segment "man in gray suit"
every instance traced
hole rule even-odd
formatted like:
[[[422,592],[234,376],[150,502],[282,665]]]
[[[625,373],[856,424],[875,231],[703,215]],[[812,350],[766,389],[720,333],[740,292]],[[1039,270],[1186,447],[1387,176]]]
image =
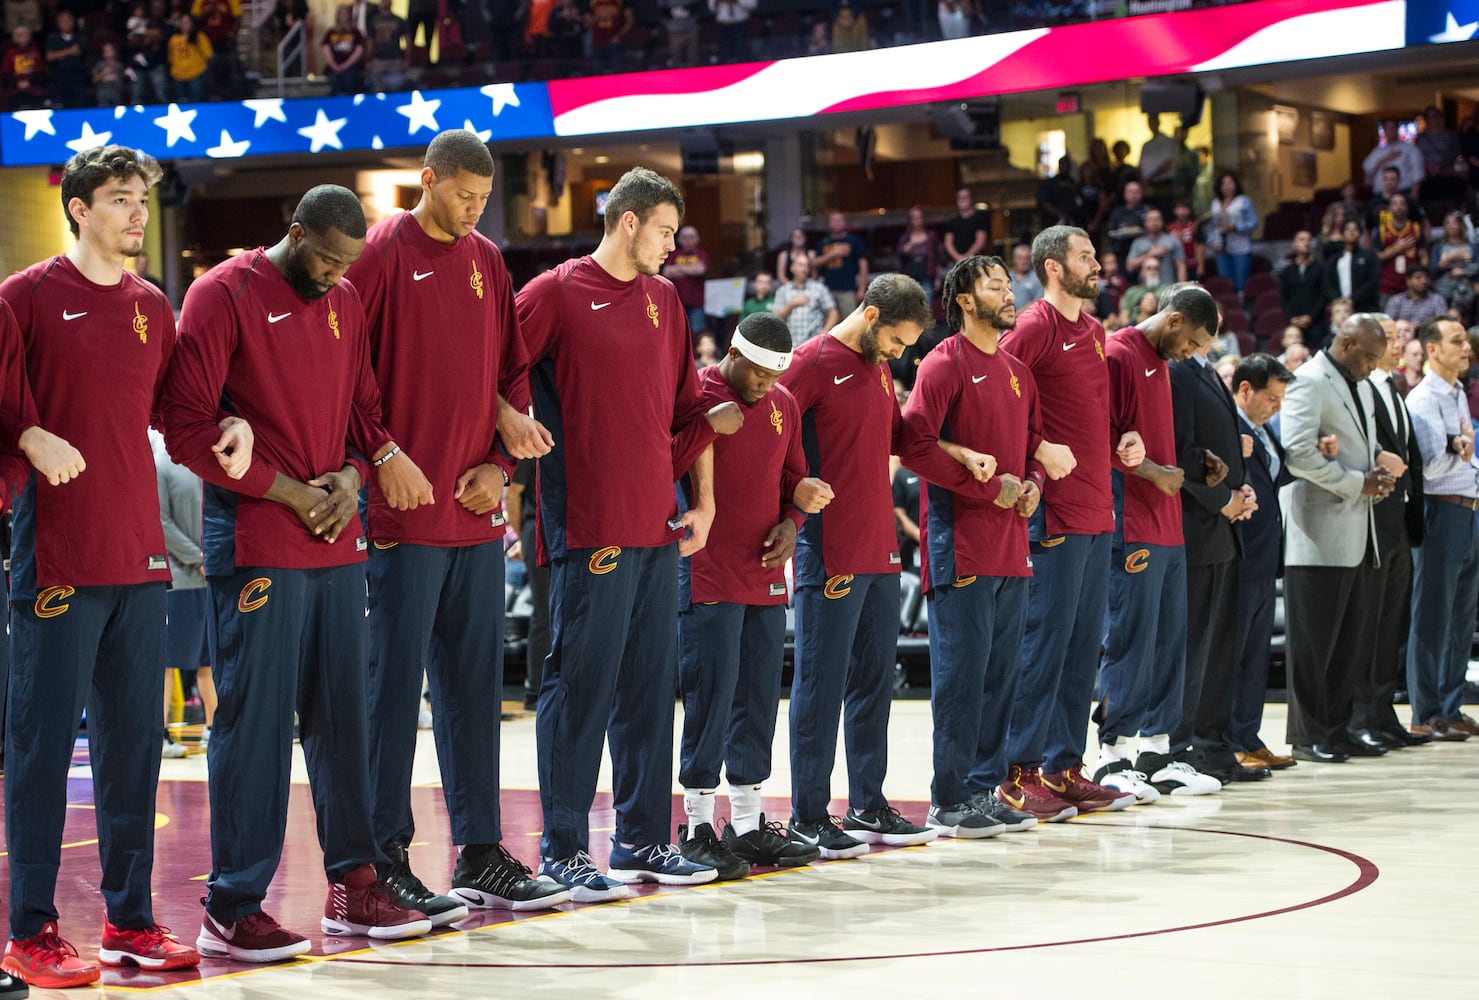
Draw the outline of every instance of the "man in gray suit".
[[[1318,762],[1344,762],[1353,753],[1369,755],[1372,750],[1346,741],[1355,687],[1374,654],[1376,620],[1381,598],[1373,504],[1393,492],[1394,478],[1377,463],[1377,438],[1371,396],[1359,389],[1386,349],[1385,333],[1374,316],[1362,312],[1344,321],[1329,347],[1301,367],[1286,396],[1281,424],[1288,466],[1296,481],[1284,489],[1282,506],[1286,517],[1286,604],[1289,692],[1287,737],[1297,758]],[[1321,453],[1319,441],[1330,434],[1339,440],[1338,454],[1331,458]]]

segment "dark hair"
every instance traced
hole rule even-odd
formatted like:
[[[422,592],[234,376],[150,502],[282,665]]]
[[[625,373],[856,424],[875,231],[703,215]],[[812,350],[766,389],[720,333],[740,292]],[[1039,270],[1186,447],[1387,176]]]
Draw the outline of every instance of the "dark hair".
[[[673,205],[681,219],[685,212],[685,205],[681,192],[670,180],[646,168],[635,167],[623,175],[610,190],[606,203],[605,232],[610,233],[614,232],[621,217],[629,211],[635,214],[640,222],[645,222],[658,206],[665,203]]]
[[[1415,274],[1420,273],[1431,276],[1431,273],[1428,267],[1420,264],[1407,267],[1406,277],[1410,277]]]
[[[736,332],[755,346],[780,353],[790,353],[794,345],[788,324],[777,315],[769,312],[757,312],[744,317],[738,325]]]
[[[1193,325],[1216,335],[1219,328],[1220,318],[1216,300],[1203,286],[1194,282],[1178,282],[1157,290],[1158,312],[1176,312]]]
[[[95,192],[111,180],[127,180],[137,177],[143,180],[147,188],[152,188],[162,178],[162,169],[156,160],[142,151],[119,145],[107,145],[84,150],[71,157],[64,166],[61,185],[61,200],[71,233],[76,237],[79,233],[79,226],[67,207],[73,198],[80,198],[90,206]]]
[[[959,332],[964,326],[963,310],[956,298],[961,294],[972,294],[976,281],[991,270],[998,268],[1009,274],[1007,267],[1001,258],[994,256],[974,255],[961,260],[953,265],[943,281],[942,297],[945,307],[947,323],[952,331]]]
[[[1271,381],[1288,384],[1293,381],[1295,375],[1276,358],[1269,354],[1260,352],[1244,357],[1238,364],[1231,379],[1234,388],[1246,381],[1256,392],[1265,389]]]
[[[917,281],[903,274],[889,273],[880,275],[871,281],[865,292],[862,305],[876,307],[879,311],[878,326],[883,327],[892,327],[906,322],[913,323],[926,330],[934,325],[933,315],[924,291]]]
[[[1425,321],[1417,330],[1416,337],[1425,347],[1430,344],[1440,343],[1442,336],[1442,324],[1450,322],[1459,322],[1450,316],[1444,314]]]
[[[479,177],[491,177],[494,173],[494,163],[487,146],[476,134],[465,129],[450,129],[437,134],[428,145],[425,153],[424,166],[432,169],[439,178],[451,178],[464,171]]]
[[[1229,178],[1233,179],[1235,186],[1235,197],[1244,193],[1240,180],[1236,174],[1230,170],[1219,171],[1216,177],[1215,190],[1219,196],[1223,178]]]
[[[339,185],[326,184],[316,186],[303,195],[294,212],[292,222],[313,233],[323,235],[335,228],[351,239],[363,239],[366,234],[366,223],[361,202],[353,192]]]
[[[1054,225],[1042,230],[1033,240],[1031,248],[1033,265],[1036,274],[1045,289],[1048,283],[1048,278],[1045,268],[1045,261],[1054,260],[1066,268],[1070,239],[1076,235],[1090,240],[1089,234],[1082,228],[1063,225]]]

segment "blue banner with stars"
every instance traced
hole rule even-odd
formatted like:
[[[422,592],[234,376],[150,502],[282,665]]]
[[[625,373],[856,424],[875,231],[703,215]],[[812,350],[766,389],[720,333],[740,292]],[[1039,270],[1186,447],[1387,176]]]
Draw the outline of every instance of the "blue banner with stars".
[[[546,84],[495,83],[484,87],[326,98],[261,98],[245,101],[68,110],[29,110],[0,115],[0,166],[60,165],[78,151],[111,142],[141,149],[159,159],[230,158],[424,146],[437,132],[462,126],[488,141],[546,137],[555,134]]]

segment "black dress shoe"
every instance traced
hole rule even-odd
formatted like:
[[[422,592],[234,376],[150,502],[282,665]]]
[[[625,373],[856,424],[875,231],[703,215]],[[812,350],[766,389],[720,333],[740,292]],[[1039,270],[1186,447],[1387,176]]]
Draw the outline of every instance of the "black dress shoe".
[[[1362,729],[1354,732],[1351,737],[1352,743],[1369,747],[1378,747],[1385,751],[1405,748],[1405,744],[1393,740],[1381,731],[1373,729]]]
[[[1373,744],[1362,741],[1358,738],[1336,742],[1331,745],[1331,749],[1344,753],[1351,757],[1378,757],[1383,756],[1388,752],[1384,744]]]
[[[1293,745],[1291,752],[1296,759],[1312,762],[1327,763],[1339,763],[1348,761],[1350,755],[1334,748],[1331,744],[1320,743],[1309,745]]]
[[[1244,782],[1260,781],[1270,777],[1272,772],[1269,767],[1248,767],[1240,764],[1229,772],[1231,781]]]
[[[1426,744],[1431,742],[1431,737],[1424,735],[1410,732],[1400,727],[1388,730],[1382,730],[1382,734],[1390,741],[1408,747]]]

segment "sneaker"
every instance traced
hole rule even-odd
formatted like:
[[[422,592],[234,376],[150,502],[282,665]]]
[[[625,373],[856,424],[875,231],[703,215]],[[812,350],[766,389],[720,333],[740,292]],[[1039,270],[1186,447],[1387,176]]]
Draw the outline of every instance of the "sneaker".
[[[539,880],[559,885],[568,889],[572,901],[578,903],[591,903],[612,901],[626,898],[631,892],[625,885],[599,872],[586,852],[581,850],[568,859],[542,859],[539,871]]]
[[[869,851],[868,845],[844,832],[841,827],[841,821],[836,817],[829,817],[815,821],[802,821],[792,820],[789,827],[789,840],[800,848],[816,848],[820,858],[827,860],[849,859],[866,855]]]
[[[693,885],[714,881],[719,874],[714,867],[689,860],[670,844],[657,844],[626,847],[613,839],[608,871],[610,877],[625,884],[647,881],[670,885]]]
[[[1217,778],[1198,772],[1192,765],[1176,759],[1169,754],[1141,752],[1134,769],[1150,776],[1149,781],[1159,792],[1176,797],[1207,794],[1220,791],[1222,784]]]
[[[461,851],[454,872],[450,894],[474,909],[496,908],[521,911],[551,908],[572,899],[570,887],[553,881],[533,878],[530,869],[499,845],[469,845]]]
[[[991,791],[976,792],[972,797],[971,804],[977,811],[993,818],[1002,825],[1005,832],[1018,832],[1035,827],[1039,820],[1032,814],[1014,809],[997,798]]]
[[[964,802],[951,806],[931,805],[925,824],[938,832],[938,836],[962,839],[982,839],[996,836],[1005,831],[1005,826],[994,818],[975,809],[971,802]]]
[[[166,759],[177,759],[186,757],[189,754],[187,748],[182,744],[173,740],[166,738],[163,743],[162,752],[162,757]]]
[[[207,749],[212,735],[212,727],[206,725],[203,729],[198,742],[198,747],[203,751]]]
[[[423,913],[430,921],[432,927],[444,926],[468,915],[468,907],[460,900],[434,893],[414,874],[409,864],[407,847],[399,844],[389,844],[383,848],[388,861],[376,865],[376,872],[388,895],[396,904],[406,909]]]
[[[1142,772],[1135,769],[1129,760],[1117,760],[1098,769],[1094,775],[1094,781],[1103,787],[1133,794],[1137,804],[1150,804],[1159,800],[1160,792],[1147,780],[1147,776]]]
[[[911,846],[926,843],[939,837],[938,831],[908,822],[892,805],[861,812],[850,808],[843,821],[843,831],[855,839],[867,843],[878,843],[890,846]]]
[[[1010,768],[1008,779],[996,788],[996,795],[1000,801],[1015,810],[1034,816],[1041,822],[1059,822],[1077,815],[1078,811],[1076,806],[1058,797],[1042,784],[1040,767],[1024,767],[1013,763]]]
[[[378,877],[373,866],[366,863],[344,875],[344,881],[330,884],[321,925],[324,933],[343,936],[363,935],[379,939],[394,940],[418,936],[428,932],[433,924],[422,911],[407,908],[396,901],[393,894]]]
[[[106,920],[99,947],[99,958],[102,964],[112,966],[131,964],[143,969],[162,970],[188,968],[200,964],[200,955],[197,950],[179,942],[167,927],[156,925],[141,929],[121,929]]]
[[[738,858],[726,844],[719,840],[710,824],[704,823],[695,827],[692,838],[688,836],[688,829],[685,825],[678,828],[678,849],[684,858],[701,865],[714,868],[717,872],[717,880],[722,881],[742,879],[749,875],[751,866]]]
[[[1097,811],[1115,811],[1134,804],[1136,800],[1134,794],[1102,786],[1084,777],[1080,763],[1056,774],[1042,774],[1043,785],[1060,798],[1072,804],[1077,808],[1080,815]]]
[[[221,923],[206,911],[196,943],[197,950],[204,956],[228,958],[235,961],[249,963],[264,963],[280,961],[306,953],[310,950],[310,944],[306,937],[281,927],[275,919],[261,911],[249,914],[231,923]]]
[[[101,974],[98,966],[81,959],[73,946],[59,935],[57,922],[47,922],[39,933],[28,938],[9,940],[0,963],[0,971],[33,987],[51,989],[62,989],[85,985],[97,981]]]
[[[423,700],[418,716],[418,730],[429,730],[433,729],[433,715],[429,703]]]
[[[23,980],[0,972],[0,997],[17,998],[25,998],[29,996],[29,988]]]
[[[804,866],[820,857],[820,849],[813,845],[804,845],[788,838],[784,829],[779,822],[767,822],[762,813],[758,828],[742,835],[737,833],[731,824],[725,824],[721,840],[738,859],[753,866],[782,868]]]

